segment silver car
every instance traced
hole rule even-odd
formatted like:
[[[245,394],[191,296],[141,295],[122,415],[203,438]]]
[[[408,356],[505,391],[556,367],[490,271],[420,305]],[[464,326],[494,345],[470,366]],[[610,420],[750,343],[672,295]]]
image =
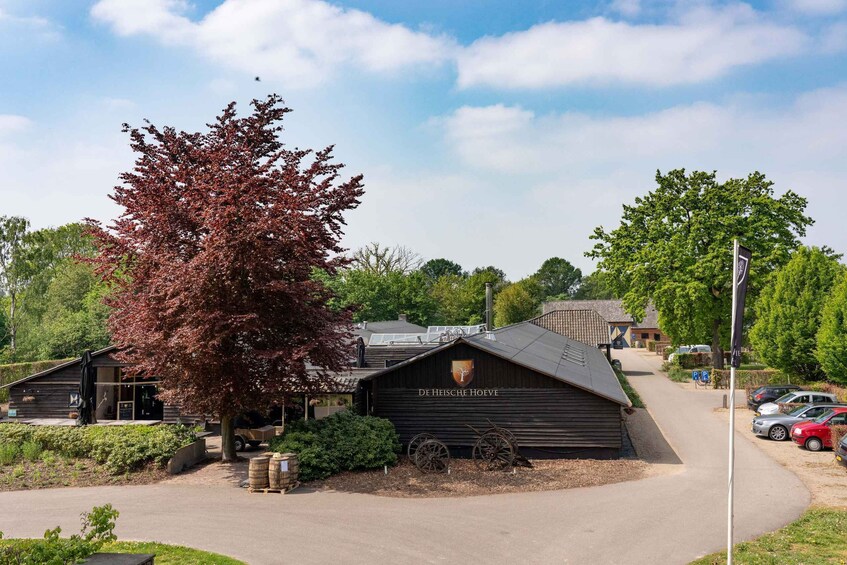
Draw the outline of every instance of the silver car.
[[[815,418],[834,407],[845,406],[841,404],[831,403],[825,404],[811,404],[804,406],[798,407],[786,414],[779,414],[761,415],[754,418],[752,422],[752,432],[758,436],[765,436],[772,440],[779,441],[790,439],[789,431],[794,424]]]

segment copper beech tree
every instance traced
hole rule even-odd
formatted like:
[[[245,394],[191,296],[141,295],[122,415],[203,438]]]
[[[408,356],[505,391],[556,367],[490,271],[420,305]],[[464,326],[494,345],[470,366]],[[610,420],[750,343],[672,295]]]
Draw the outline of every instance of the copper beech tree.
[[[342,165],[333,161],[332,146],[320,151],[289,149],[280,140],[283,116],[291,110],[274,94],[263,101],[253,100],[251,115],[239,117],[232,102],[204,133],[187,133],[168,127],[161,129],[148,122],[140,129],[124,126],[137,157],[133,171],[122,174],[111,198],[124,210],[108,228],[88,220],[100,252],[94,260],[102,277],[115,287],[107,302],[113,308],[108,329],[131,373],[161,378],[160,397],[192,413],[216,415],[221,421],[224,460],[235,459],[233,418],[242,411],[278,404],[286,391],[313,389],[332,372],[347,366],[350,313],[328,309],[331,292],[312,275],[317,268],[331,274],[346,263],[340,245],[345,211],[356,208],[363,193],[362,176],[340,179]],[[307,374],[306,363],[322,368],[316,376]]]

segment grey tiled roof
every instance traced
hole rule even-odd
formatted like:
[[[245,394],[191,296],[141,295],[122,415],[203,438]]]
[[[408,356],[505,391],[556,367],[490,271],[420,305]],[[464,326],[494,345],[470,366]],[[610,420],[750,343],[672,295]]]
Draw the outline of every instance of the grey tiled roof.
[[[465,343],[494,355],[625,406],[632,406],[602,350],[542,328],[531,322],[527,321],[486,332],[463,337],[428,351],[394,366],[374,373],[364,379],[373,379],[458,344]]]
[[[530,320],[534,324],[554,332],[594,347],[611,343],[610,332],[608,322],[594,310],[554,310]]]
[[[610,324],[619,323],[633,324],[634,320],[632,315],[626,312],[620,299],[611,299],[609,300],[572,300],[544,302],[542,310],[544,314],[555,311],[580,310],[594,310]],[[643,320],[633,326],[640,328],[658,328],[658,312],[653,305],[649,304],[645,310],[645,315]]]
[[[392,320],[386,321],[368,322],[366,329],[361,323],[354,325],[353,335],[357,337],[362,337],[367,345],[371,335],[383,333],[396,334],[404,334],[427,333],[427,328],[402,320]]]

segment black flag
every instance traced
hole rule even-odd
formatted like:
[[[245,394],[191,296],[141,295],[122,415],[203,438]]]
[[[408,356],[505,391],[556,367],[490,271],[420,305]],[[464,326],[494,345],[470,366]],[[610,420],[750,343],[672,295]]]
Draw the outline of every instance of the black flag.
[[[743,321],[745,302],[748,280],[749,266],[751,255],[750,250],[742,246],[738,246],[737,262],[733,290],[735,299],[734,304],[732,337],[731,350],[731,366],[737,368],[741,366],[741,352]]]

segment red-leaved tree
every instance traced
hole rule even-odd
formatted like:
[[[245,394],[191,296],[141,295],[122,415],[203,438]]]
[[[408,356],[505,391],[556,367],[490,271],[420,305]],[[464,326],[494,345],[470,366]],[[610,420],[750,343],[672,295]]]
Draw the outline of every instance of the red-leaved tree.
[[[279,402],[286,391],[314,389],[333,371],[343,370],[347,363],[350,314],[329,309],[330,291],[312,275],[317,268],[332,274],[345,263],[340,245],[344,212],[357,207],[363,191],[361,175],[342,182],[339,174],[343,165],[333,161],[330,147],[320,151],[289,149],[279,140],[284,115],[291,110],[274,94],[263,101],[253,100],[253,114],[238,118],[234,102],[202,133],[188,133],[149,124],[139,129],[124,126],[137,157],[133,171],[123,174],[111,197],[124,211],[107,229],[89,219],[100,252],[94,261],[104,279],[112,283],[110,331],[130,374],[155,375],[161,379],[160,397],[193,413],[217,415],[221,421],[224,460],[235,459],[233,419],[240,412]],[[325,369],[316,378],[307,374],[306,362]]]

